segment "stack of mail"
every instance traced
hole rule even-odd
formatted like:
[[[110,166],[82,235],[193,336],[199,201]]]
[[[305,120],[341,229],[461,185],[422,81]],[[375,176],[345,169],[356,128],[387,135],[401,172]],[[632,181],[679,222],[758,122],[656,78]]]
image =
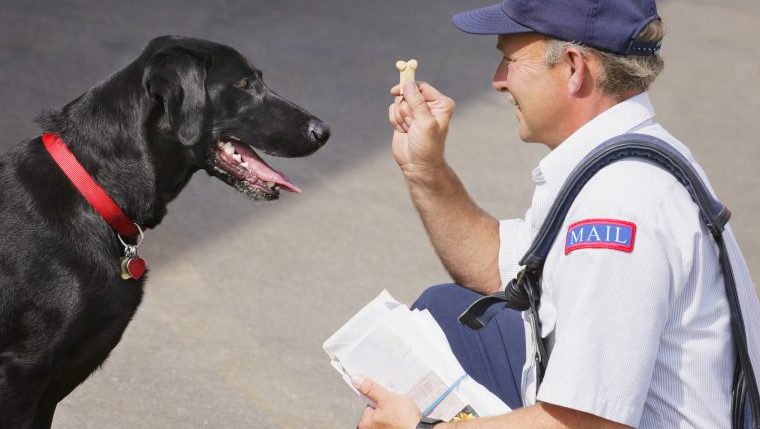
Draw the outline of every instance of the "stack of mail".
[[[428,311],[411,310],[406,306],[396,301],[385,289],[331,336],[322,346],[331,358],[331,364],[351,387],[351,376],[369,377],[387,389],[410,397],[418,406],[425,416],[447,421],[457,418],[502,414],[510,411],[507,405],[477,382],[467,375],[453,354],[443,332]]]

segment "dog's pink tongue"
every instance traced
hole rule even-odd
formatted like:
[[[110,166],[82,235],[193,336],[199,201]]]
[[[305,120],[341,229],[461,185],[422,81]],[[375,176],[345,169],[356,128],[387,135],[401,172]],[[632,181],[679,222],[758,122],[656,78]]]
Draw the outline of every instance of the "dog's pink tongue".
[[[273,182],[279,185],[288,191],[298,193],[302,193],[301,189],[294,184],[283,174],[273,169],[251,149],[247,145],[241,144],[233,144],[237,153],[241,155],[243,162],[248,162],[248,169],[252,171],[257,177],[266,182]]]

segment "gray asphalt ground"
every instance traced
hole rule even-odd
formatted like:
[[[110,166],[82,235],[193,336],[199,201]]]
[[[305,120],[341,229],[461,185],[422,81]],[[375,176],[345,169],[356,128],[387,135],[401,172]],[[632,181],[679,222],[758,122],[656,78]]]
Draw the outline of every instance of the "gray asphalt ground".
[[[305,0],[169,1],[0,0],[0,148],[3,152],[22,139],[40,134],[32,120],[42,108],[58,108],[136,57],[152,36],[180,34],[213,39],[236,47],[262,69],[269,86],[331,123],[334,136],[325,148],[307,159],[269,159],[305,190],[302,196],[287,195],[273,204],[253,204],[222,183],[200,172],[173,204],[161,227],[148,233],[142,251],[151,271],[144,301],[120,343],[102,369],[59,405],[54,428],[354,428],[363,404],[332,370],[320,344],[383,288],[407,303],[428,285],[449,281],[429,246],[389,149],[391,130],[387,122],[388,90],[397,80],[396,59],[419,59],[418,79],[429,81],[458,101],[446,154],[476,200],[500,218],[522,216],[533,192],[529,173],[547,149],[518,142],[514,115],[504,96],[490,91],[490,77],[499,59],[494,38],[463,35],[450,26],[450,15],[489,1],[420,0],[408,1]],[[756,282],[760,281],[760,230],[757,226],[760,182],[760,3],[755,0],[670,0],[658,6],[669,29],[663,51],[668,66],[651,92],[660,122],[691,147],[707,171],[718,194],[734,213],[732,222]]]

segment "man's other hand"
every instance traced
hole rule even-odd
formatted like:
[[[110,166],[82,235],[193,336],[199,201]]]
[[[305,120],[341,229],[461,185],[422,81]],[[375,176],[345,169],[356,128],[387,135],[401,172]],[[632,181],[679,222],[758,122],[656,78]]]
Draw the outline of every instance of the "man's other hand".
[[[365,396],[376,404],[375,408],[367,406],[358,424],[357,429],[414,429],[421,418],[421,412],[412,400],[405,396],[393,393],[385,389],[380,385],[369,379],[356,378],[351,381],[357,389]]]

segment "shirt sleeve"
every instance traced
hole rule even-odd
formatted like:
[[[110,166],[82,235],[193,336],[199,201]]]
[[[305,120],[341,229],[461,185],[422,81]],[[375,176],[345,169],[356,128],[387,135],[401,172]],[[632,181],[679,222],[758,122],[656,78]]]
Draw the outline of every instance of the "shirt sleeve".
[[[553,342],[547,370],[537,396],[538,400],[586,412],[636,428],[641,418],[657,359],[661,335],[667,322],[673,272],[671,259],[673,246],[663,229],[654,202],[649,201],[649,207],[641,208],[634,197],[621,203],[606,201],[602,198],[578,208],[571,209],[560,235],[549,256],[544,270],[542,306],[542,312],[553,315]],[[635,225],[631,252],[613,246],[606,247],[598,242],[593,246],[572,248],[567,252],[569,227],[576,223],[617,220]],[[545,334],[552,326],[543,326]]]

